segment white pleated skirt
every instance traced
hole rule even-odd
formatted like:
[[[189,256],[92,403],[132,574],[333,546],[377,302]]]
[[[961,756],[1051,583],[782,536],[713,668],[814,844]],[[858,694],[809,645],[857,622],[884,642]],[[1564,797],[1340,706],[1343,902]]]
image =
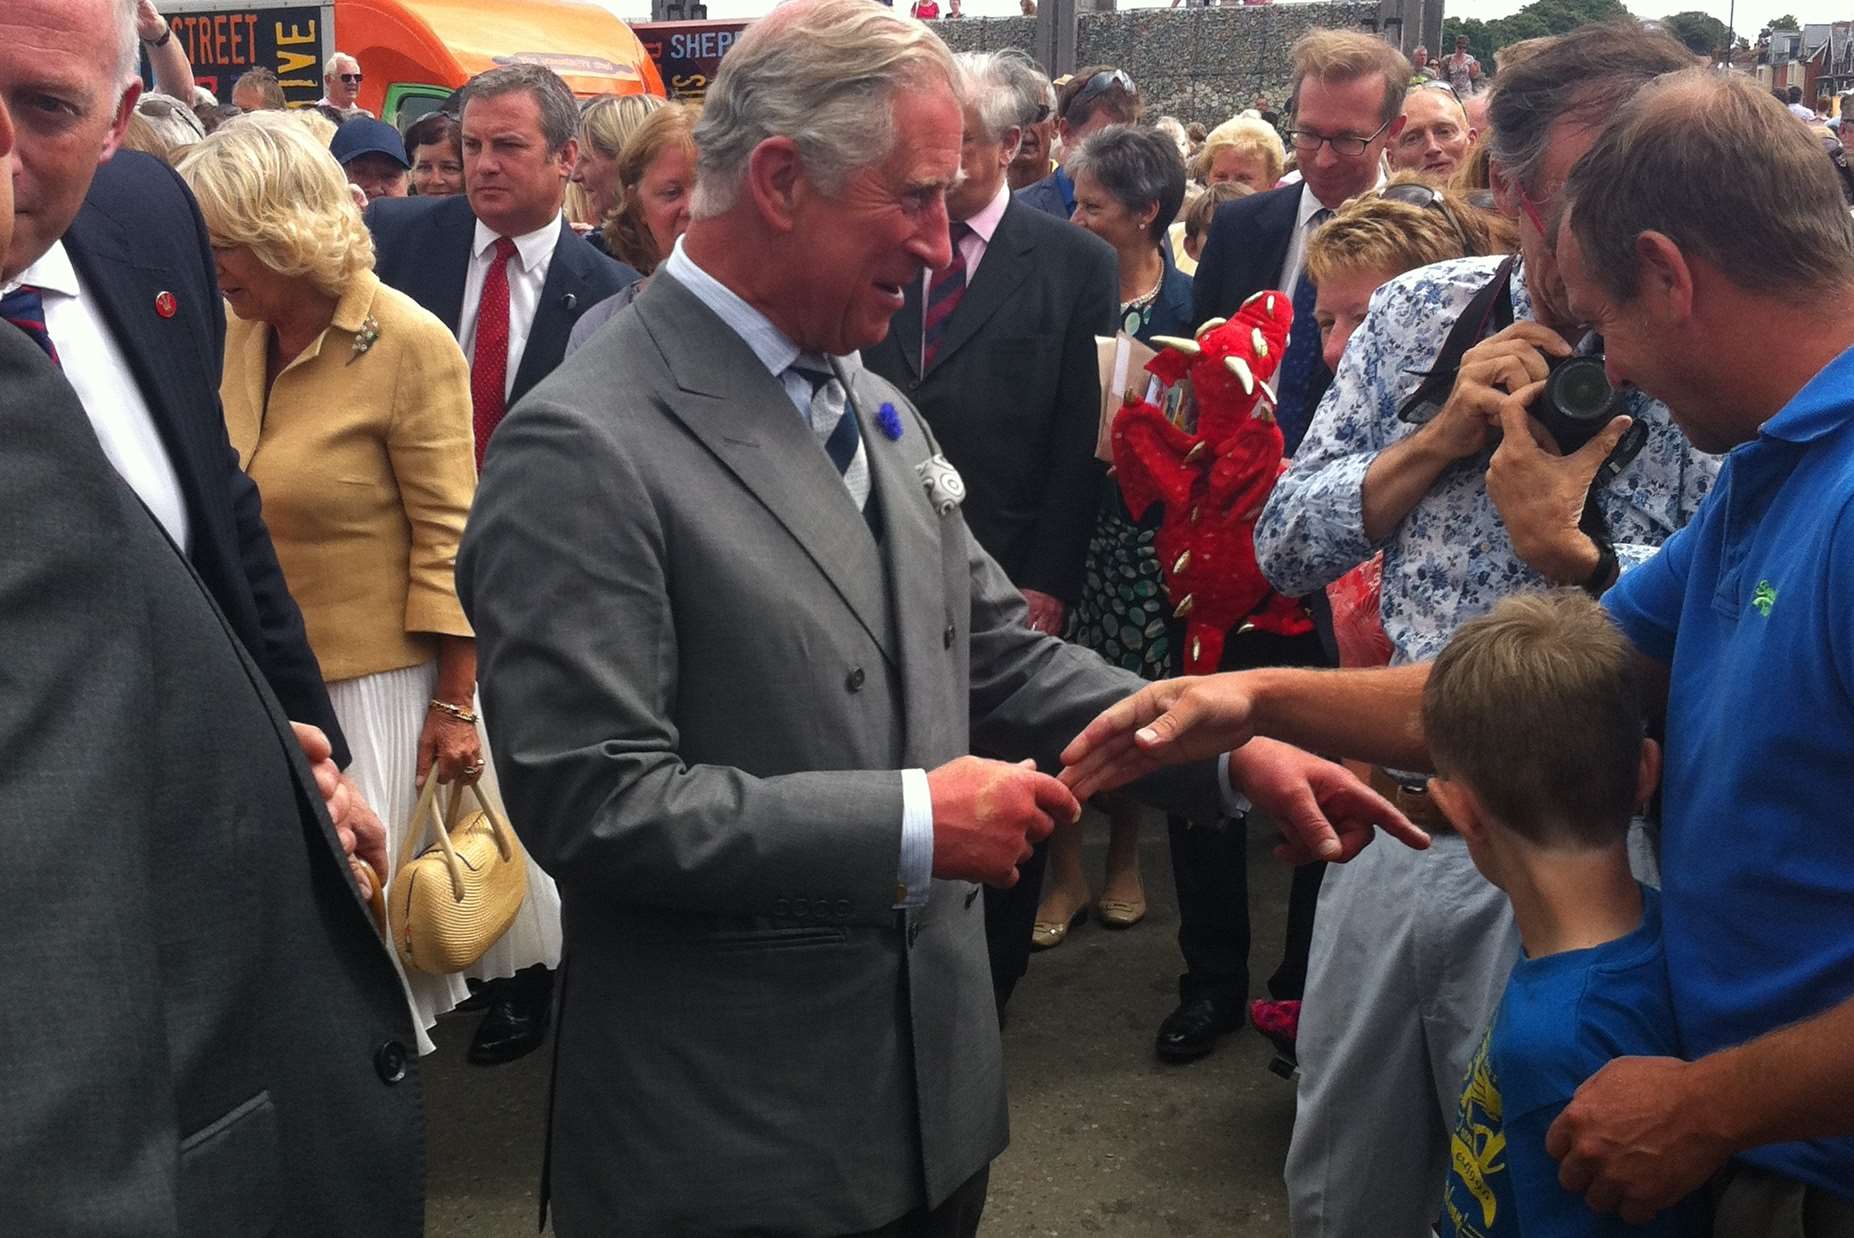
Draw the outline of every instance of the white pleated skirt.
[[[415,785],[418,742],[437,681],[436,659],[420,665],[328,683],[327,690],[353,759],[346,772],[386,825],[389,871],[384,877],[390,889],[418,793]],[[506,977],[536,963],[557,967],[561,948],[560,903],[555,883],[529,857],[527,898],[508,932],[467,972],[440,977],[404,968],[394,954],[418,1031],[418,1053],[430,1053],[434,1046],[426,1031],[468,995],[467,978],[485,980]],[[501,802],[486,735],[480,722],[478,728],[486,768],[478,788],[500,808]]]

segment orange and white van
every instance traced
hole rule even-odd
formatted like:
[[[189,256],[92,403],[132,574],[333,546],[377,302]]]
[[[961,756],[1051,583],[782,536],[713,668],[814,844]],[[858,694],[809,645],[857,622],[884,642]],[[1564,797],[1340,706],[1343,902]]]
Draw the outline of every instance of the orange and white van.
[[[309,3],[258,3],[242,0],[156,0],[191,59],[196,79],[227,103],[233,83],[245,70],[262,65],[276,72],[292,107],[310,106],[323,95],[322,67],[336,50],[355,56],[364,74],[358,104],[400,128],[435,108],[473,75],[504,64],[541,64],[558,72],[577,96],[665,94],[660,74],[631,28],[593,0],[325,0]]]

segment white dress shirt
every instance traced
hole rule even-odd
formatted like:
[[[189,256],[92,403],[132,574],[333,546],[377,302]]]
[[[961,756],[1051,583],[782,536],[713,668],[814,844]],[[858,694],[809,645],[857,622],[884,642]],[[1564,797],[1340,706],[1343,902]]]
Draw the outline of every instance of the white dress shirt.
[[[87,296],[61,240],[3,289],[1,295],[27,284],[40,290],[47,328],[66,378],[75,391],[110,462],[165,529],[184,554],[189,549],[189,522],[178,476],[133,373],[93,299]],[[202,305],[192,312],[208,312]]]
[[[537,230],[512,238],[518,251],[508,262],[509,305],[509,335],[505,395],[512,393],[558,240],[562,219],[558,216]],[[464,354],[474,363],[475,336],[483,289],[493,261],[495,244],[500,236],[479,220],[475,225],[471,264],[466,276],[458,336]]]
[[[734,331],[785,390],[799,414],[809,422],[812,394],[810,383],[791,369],[803,356],[814,369],[822,359],[805,353],[762,313],[699,266],[684,251],[683,240],[679,237],[662,268]],[[924,769],[902,769],[903,808],[896,908],[917,908],[925,905],[931,893],[933,838],[932,793]],[[859,353],[852,353],[836,359],[849,379],[861,368]]]
[[[1291,297],[1304,268],[1307,239],[1313,229],[1309,226],[1314,216],[1324,206],[1303,180],[1295,227],[1276,289],[1285,292]],[[1380,159],[1380,173],[1373,190],[1381,190],[1387,182],[1387,175]]]

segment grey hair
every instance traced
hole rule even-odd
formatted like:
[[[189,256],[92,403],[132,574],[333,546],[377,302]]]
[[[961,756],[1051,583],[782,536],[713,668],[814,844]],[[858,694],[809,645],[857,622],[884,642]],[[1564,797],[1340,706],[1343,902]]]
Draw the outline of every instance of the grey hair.
[[[357,70],[360,68],[358,60],[350,54],[336,50],[329,58],[324,67],[324,78],[337,75],[343,62],[354,64]]]
[[[1612,116],[1648,82],[1662,75],[1692,67],[1692,52],[1663,32],[1646,29],[1640,22],[1626,19],[1587,25],[1548,41],[1516,63],[1502,66],[1490,100],[1489,153],[1504,175],[1536,197],[1551,188],[1538,183],[1553,130],[1559,121],[1570,119],[1598,125]]]
[[[961,101],[976,111],[986,142],[1001,142],[1009,130],[1023,128],[1033,122],[1046,90],[1046,81],[1025,54],[1015,49],[1001,51],[960,53],[953,58],[960,69],[959,90]]]
[[[519,92],[529,93],[539,108],[542,134],[551,151],[557,152],[578,135],[581,118],[577,101],[571,90],[556,72],[544,66],[529,64],[512,64],[485,71],[472,78],[463,88],[459,114],[460,120],[472,99],[491,98]]]
[[[897,137],[892,105],[899,90],[941,83],[952,86],[957,74],[950,52],[930,28],[869,0],[803,0],[781,6],[751,25],[729,51],[707,93],[694,137],[699,159],[692,215],[699,220],[725,213],[735,205],[755,147],[775,135],[795,142],[806,176],[828,194],[839,191],[852,171],[881,161],[893,150]]]
[[[137,25],[138,0],[116,0],[116,22],[119,46],[118,61],[118,84],[127,82],[131,78],[139,78],[140,50]]]
[[[1149,231],[1155,246],[1175,219],[1185,194],[1186,176],[1182,158],[1171,138],[1156,129],[1133,125],[1113,125],[1094,134],[1069,156],[1065,166],[1073,178],[1088,177],[1133,214],[1154,203],[1158,209]]]

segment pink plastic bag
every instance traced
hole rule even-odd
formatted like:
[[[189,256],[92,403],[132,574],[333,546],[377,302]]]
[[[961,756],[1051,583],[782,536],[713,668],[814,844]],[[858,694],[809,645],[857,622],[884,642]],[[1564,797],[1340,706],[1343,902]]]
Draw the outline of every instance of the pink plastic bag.
[[[1389,663],[1392,652],[1391,643],[1382,626],[1381,611],[1381,582],[1383,558],[1381,553],[1352,570],[1327,587],[1326,591],[1332,612],[1334,633],[1342,668],[1385,666]]]

